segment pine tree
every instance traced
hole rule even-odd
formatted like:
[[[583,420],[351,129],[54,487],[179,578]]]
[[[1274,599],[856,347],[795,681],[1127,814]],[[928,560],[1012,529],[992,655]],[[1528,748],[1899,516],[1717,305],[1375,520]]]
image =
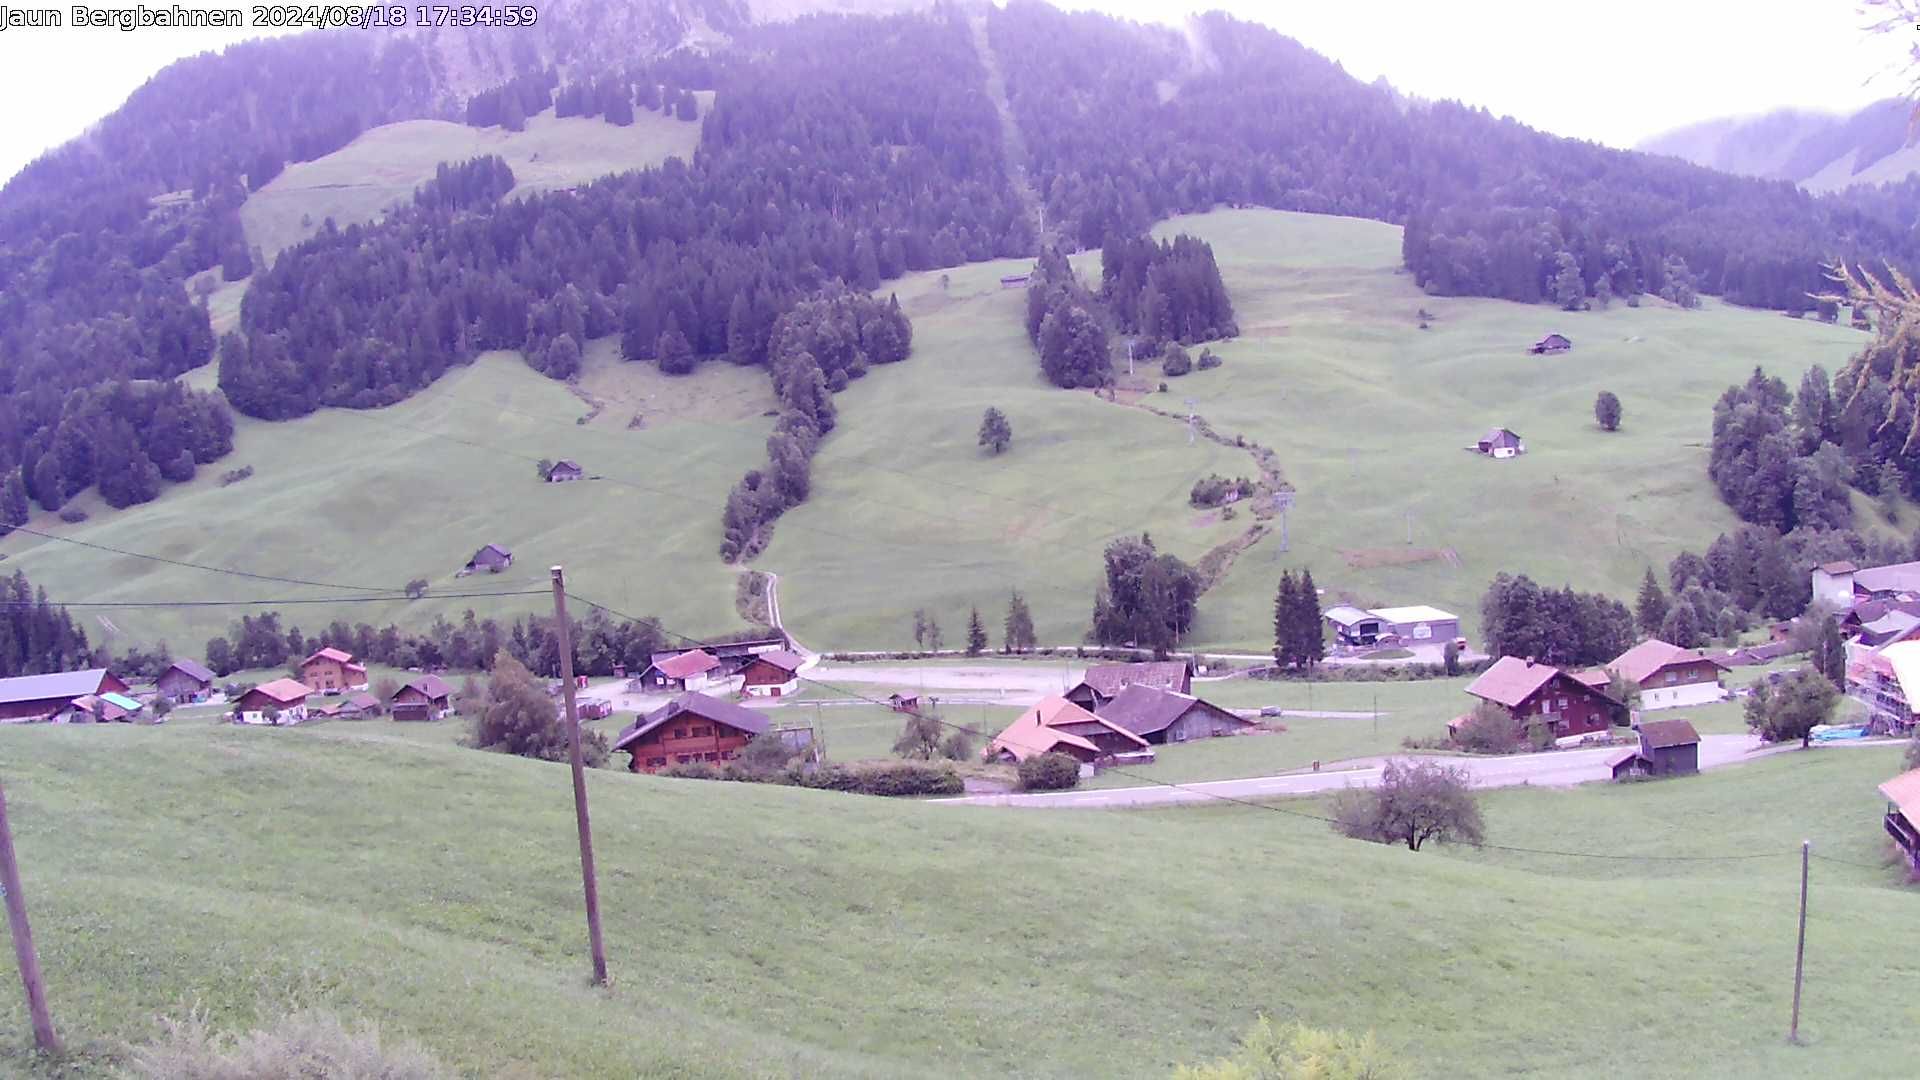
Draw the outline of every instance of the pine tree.
[[[1273,619],[1274,639],[1273,655],[1278,665],[1287,669],[1295,666],[1294,655],[1295,634],[1293,630],[1293,621],[1295,614],[1297,590],[1291,570],[1283,571],[1276,594]]]
[[[21,468],[16,468],[8,474],[4,486],[0,486],[0,526],[24,525],[30,518],[30,509]],[[6,529],[0,528],[0,535],[5,535]]]
[[[1032,649],[1037,643],[1030,610],[1024,598],[1015,590],[1011,594],[1004,626],[1003,650],[1018,653]]]
[[[924,648],[927,634],[927,615],[924,609],[916,609],[913,613],[913,638],[917,647]]]
[[[1650,565],[1646,571],[1638,595],[1635,612],[1637,626],[1645,634],[1650,636],[1659,634],[1667,615],[1670,605]]]
[[[968,627],[967,656],[978,656],[984,651],[988,644],[988,637],[981,618],[977,605],[971,610]]]
[[[990,406],[985,410],[978,435],[978,444],[988,448],[992,454],[997,455],[1005,451],[1011,442],[1012,436],[1011,426],[1005,415],[995,407]]]
[[[1297,652],[1303,667],[1311,669],[1325,658],[1323,617],[1319,602],[1318,592],[1309,569],[1302,569],[1297,588],[1295,626],[1298,637]]]

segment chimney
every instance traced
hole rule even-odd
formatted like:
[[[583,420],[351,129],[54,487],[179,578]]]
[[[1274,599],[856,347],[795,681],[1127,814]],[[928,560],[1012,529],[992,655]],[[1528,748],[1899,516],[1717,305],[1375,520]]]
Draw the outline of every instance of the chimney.
[[[1529,655],[1524,658],[1525,665],[1530,668],[1532,666],[1536,663],[1536,657]]]

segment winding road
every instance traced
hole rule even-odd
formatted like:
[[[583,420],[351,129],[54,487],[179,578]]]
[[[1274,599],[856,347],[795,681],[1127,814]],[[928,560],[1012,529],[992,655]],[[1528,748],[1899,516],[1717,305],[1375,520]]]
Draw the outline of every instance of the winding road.
[[[1378,783],[1386,761],[1422,761],[1421,755],[1398,755],[1335,763],[1334,770],[1185,784],[1042,793],[978,795],[937,801],[959,805],[1004,806],[1044,809],[1102,809],[1172,805],[1227,799],[1257,800],[1317,794]],[[1536,786],[1571,786],[1610,778],[1606,760],[1623,748],[1616,747],[1491,757],[1423,756],[1466,768],[1477,787]],[[1741,764],[1762,757],[1798,749],[1797,745],[1765,746],[1753,735],[1703,735],[1699,759],[1702,770]]]

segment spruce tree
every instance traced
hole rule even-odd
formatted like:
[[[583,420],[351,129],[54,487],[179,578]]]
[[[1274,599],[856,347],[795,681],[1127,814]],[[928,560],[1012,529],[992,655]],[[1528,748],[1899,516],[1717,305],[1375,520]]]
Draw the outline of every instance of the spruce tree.
[[[1293,645],[1295,636],[1292,630],[1295,606],[1296,588],[1292,571],[1283,571],[1276,594],[1273,620],[1274,636],[1273,656],[1280,667],[1293,667]]]
[[[1829,613],[1823,621],[1819,637],[1816,642],[1812,657],[1815,668],[1839,689],[1844,691],[1846,687],[1847,654],[1836,618]]]
[[[1037,643],[1031,613],[1023,596],[1016,589],[1011,594],[1004,626],[1003,650],[1016,653],[1031,650]]]
[[[967,646],[967,656],[979,656],[987,646],[988,638],[977,606],[972,608],[969,620]]]
[[[1662,590],[1651,566],[1646,571],[1638,595],[1635,612],[1636,622],[1640,630],[1649,636],[1658,635],[1668,614],[1669,602]]]
[[[1302,666],[1311,669],[1325,658],[1324,634],[1322,628],[1322,614],[1317,591],[1310,569],[1302,569],[1297,587],[1295,625],[1298,636],[1297,652]]]
[[[7,476],[4,486],[0,486],[0,526],[22,525],[27,523],[30,513],[22,469],[17,467]],[[0,535],[5,535],[6,529],[0,527]]]

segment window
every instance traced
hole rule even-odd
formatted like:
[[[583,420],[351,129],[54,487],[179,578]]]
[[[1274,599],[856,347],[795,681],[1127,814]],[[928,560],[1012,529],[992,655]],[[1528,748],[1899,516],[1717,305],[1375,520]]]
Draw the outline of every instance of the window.
[[[717,753],[709,752],[703,755],[703,759],[708,762],[713,762],[719,760],[719,756]]]
[[[688,733],[686,728],[676,728],[673,732],[673,738],[678,739],[683,739],[687,737]]]
[[[664,767],[667,763],[667,758],[663,756],[651,757],[646,760],[647,767],[653,768]]]
[[[695,737],[703,737],[712,735],[712,728],[709,726],[696,726],[691,729],[691,734]]]
[[[698,755],[681,754],[676,756],[676,762],[682,764],[689,763],[697,758]]]
[[[735,756],[732,751],[721,751],[718,756],[720,760],[725,761],[732,760]]]

